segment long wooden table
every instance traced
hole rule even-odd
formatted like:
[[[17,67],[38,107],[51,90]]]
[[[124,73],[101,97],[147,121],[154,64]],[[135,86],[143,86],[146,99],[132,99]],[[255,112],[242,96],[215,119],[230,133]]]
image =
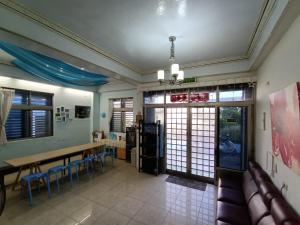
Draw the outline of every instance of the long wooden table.
[[[125,145],[125,141],[120,141],[105,139],[103,139],[96,142],[68,147],[60,149],[45,152],[27,156],[8,160],[4,161],[8,164],[14,167],[19,167],[19,171],[11,190],[15,190],[15,188],[19,182],[20,176],[22,171],[26,169],[30,169],[30,172],[33,172],[33,170],[41,172],[40,166],[39,166],[41,162],[57,158],[65,158],[71,155],[83,153],[88,150],[94,149],[102,146],[107,145],[115,147],[121,147]]]

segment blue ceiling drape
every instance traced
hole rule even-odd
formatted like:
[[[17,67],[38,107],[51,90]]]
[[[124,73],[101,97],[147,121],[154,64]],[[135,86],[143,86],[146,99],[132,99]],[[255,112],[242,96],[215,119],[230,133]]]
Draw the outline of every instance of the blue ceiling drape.
[[[15,57],[16,58],[12,63],[21,69],[29,73],[48,81],[54,82],[66,86],[99,86],[107,83],[107,77],[103,75],[89,72],[76,67],[59,60],[28,50],[21,48],[9,43],[0,40],[0,49]]]

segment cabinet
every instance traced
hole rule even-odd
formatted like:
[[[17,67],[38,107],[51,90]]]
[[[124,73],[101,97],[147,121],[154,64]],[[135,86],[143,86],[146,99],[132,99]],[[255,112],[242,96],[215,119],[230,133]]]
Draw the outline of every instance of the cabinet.
[[[160,130],[160,120],[155,123],[143,123],[143,121],[140,121],[139,128],[139,133],[138,137],[139,145],[139,172],[141,171],[157,175],[162,171],[161,166],[163,158],[161,156],[160,158],[161,137],[160,139],[161,134]]]

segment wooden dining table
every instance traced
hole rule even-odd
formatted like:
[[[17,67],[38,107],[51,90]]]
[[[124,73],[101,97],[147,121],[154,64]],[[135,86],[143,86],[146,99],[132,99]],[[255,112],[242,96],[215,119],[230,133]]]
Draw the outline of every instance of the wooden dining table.
[[[19,168],[17,176],[14,183],[13,182],[12,190],[15,190],[16,186],[18,185],[21,173],[24,170],[29,169],[31,174],[35,169],[35,172],[41,172],[40,164],[44,161],[48,161],[52,159],[65,159],[70,156],[82,153],[83,154],[88,150],[94,149],[104,146],[121,147],[125,145],[124,141],[113,140],[107,139],[102,139],[96,142],[79,145],[68,147],[50,151],[40,153],[26,156],[7,160],[5,162],[11,166]]]

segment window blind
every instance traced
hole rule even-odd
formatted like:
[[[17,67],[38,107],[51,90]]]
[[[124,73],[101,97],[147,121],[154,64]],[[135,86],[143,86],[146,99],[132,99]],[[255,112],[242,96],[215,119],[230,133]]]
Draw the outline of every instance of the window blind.
[[[24,129],[26,121],[26,111],[22,110],[11,109],[5,126],[6,130],[7,139],[15,139],[24,138],[26,137],[26,133]]]
[[[51,123],[52,113],[51,111],[43,110],[32,110],[31,113],[31,121],[32,119],[31,126],[31,137],[39,137],[50,136],[47,134],[51,134],[51,130],[52,128]]]
[[[129,127],[133,125],[133,99],[131,98],[124,98],[120,99],[112,99],[112,119],[110,125],[110,131],[115,132],[126,132],[126,127]]]
[[[13,101],[12,107],[9,113],[7,121],[5,126],[7,139],[9,140],[29,138],[33,138],[49,136],[53,135],[53,110],[52,101],[53,95],[48,93],[43,93],[17,89],[14,96]]]
[[[111,131],[118,132],[123,132],[122,127],[122,112],[120,112],[114,111],[113,114],[111,124]]]

